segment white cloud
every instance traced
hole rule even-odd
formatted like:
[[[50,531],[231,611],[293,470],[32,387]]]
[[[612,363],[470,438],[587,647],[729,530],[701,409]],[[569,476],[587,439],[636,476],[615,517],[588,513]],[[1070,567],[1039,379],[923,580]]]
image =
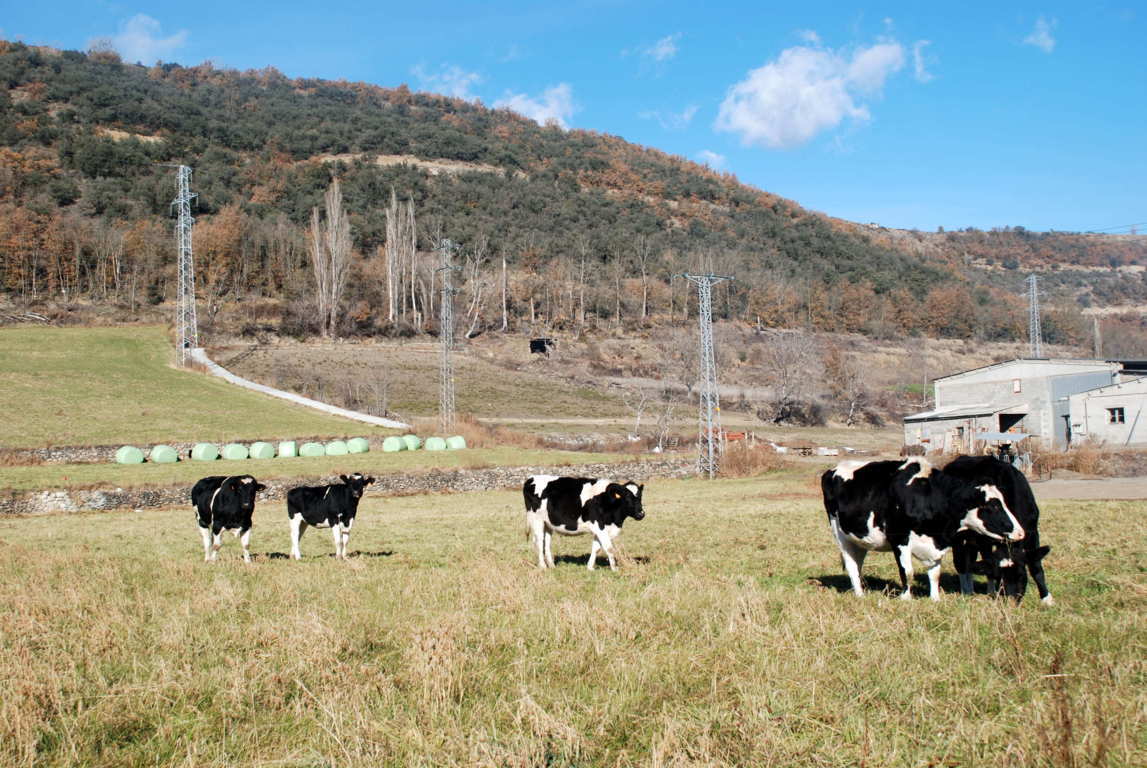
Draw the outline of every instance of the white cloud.
[[[926,83],[934,79],[934,75],[927,71],[923,50],[927,46],[932,42],[928,40],[921,40],[913,43],[913,51],[914,73],[915,79],[919,82]]]
[[[568,129],[568,123],[576,109],[573,100],[571,85],[565,83],[561,83],[544,90],[540,98],[536,99],[524,94],[507,93],[505,97],[494,104],[494,108],[507,108],[543,125],[553,122],[563,129]]]
[[[799,30],[797,33],[798,38],[807,43],[814,45],[819,45],[821,41],[819,35],[813,30]]]
[[[468,72],[455,65],[443,65],[438,72],[429,72],[419,65],[412,69],[412,73],[419,78],[421,85],[424,89],[445,95],[470,101],[477,98],[471,91],[472,87],[482,82],[483,78],[477,72]]]
[[[738,134],[745,145],[757,144],[773,148],[789,148],[805,143],[822,131],[834,128],[847,118],[864,122],[871,117],[863,98],[878,96],[888,78],[903,68],[905,61],[905,48],[895,40],[885,39],[871,46],[837,51],[818,46],[795,46],[785,50],[774,60],[750,72],[744,80],[730,87],[720,108],[714,129]]]
[[[1028,36],[1024,38],[1023,43],[1034,46],[1039,48],[1048,54],[1052,53],[1056,44],[1056,40],[1052,35],[1052,31],[1057,24],[1057,20],[1053,18],[1050,22],[1044,17],[1040,16],[1037,20],[1033,30]]]
[[[638,116],[643,119],[656,120],[664,130],[683,130],[688,127],[699,108],[695,105],[688,105],[681,113],[674,112],[664,113],[660,111],[642,111]]]
[[[119,25],[119,33],[110,40],[112,45],[125,61],[151,64],[169,57],[177,50],[185,45],[188,35],[187,30],[181,30],[166,38],[161,37],[161,25],[159,21],[144,14],[137,14]]]
[[[701,163],[715,170],[720,170],[724,168],[726,163],[727,158],[723,155],[717,153],[707,149],[697,152],[696,157]]]
[[[642,50],[641,55],[652,59],[656,62],[662,62],[667,61],[675,57],[678,52],[677,42],[681,37],[681,33],[676,33],[662,38],[651,46]]]

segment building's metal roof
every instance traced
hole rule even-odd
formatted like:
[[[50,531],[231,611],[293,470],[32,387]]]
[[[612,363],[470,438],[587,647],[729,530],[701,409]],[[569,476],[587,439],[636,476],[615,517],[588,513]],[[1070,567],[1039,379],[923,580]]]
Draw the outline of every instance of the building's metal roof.
[[[927,421],[934,421],[991,416],[1003,412],[1027,413],[1029,406],[1027,402],[1009,404],[1004,406],[984,404],[952,406],[947,406],[924,412],[909,415],[904,418],[904,423]]]
[[[1119,365],[1114,361],[1092,359],[1056,358],[1018,358],[1010,360],[979,367],[936,378],[932,381],[938,382],[996,368],[1001,368],[1018,364],[1040,364],[1073,365],[1100,367],[1106,365]]]
[[[1070,395],[1070,397],[1083,397],[1096,395],[1105,390],[1115,390],[1132,385],[1138,385],[1147,382],[1147,376],[1142,376],[1136,378],[1121,382],[1104,385]]]

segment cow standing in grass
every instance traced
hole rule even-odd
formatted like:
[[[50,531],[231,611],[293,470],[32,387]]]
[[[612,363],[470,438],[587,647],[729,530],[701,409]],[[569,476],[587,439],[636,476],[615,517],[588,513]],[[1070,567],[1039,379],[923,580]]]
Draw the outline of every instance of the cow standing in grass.
[[[612,545],[619,534],[626,517],[641,520],[644,516],[641,499],[643,486],[633,483],[620,484],[608,479],[575,478],[544,475],[528,477],[523,486],[526,515],[527,536],[532,538],[539,568],[555,568],[552,550],[552,534],[569,535],[591,534],[593,538],[587,568],[593,571],[599,548],[605,551],[611,570],[617,570]]]
[[[961,532],[970,531],[996,541],[1021,541],[1025,532],[1008,508],[999,489],[991,483],[974,484],[935,469],[924,458],[904,461],[843,462],[823,474],[821,482],[825,507],[834,538],[839,547],[845,570],[857,595],[863,594],[860,572],[867,551],[877,550],[894,552],[903,589],[902,598],[910,599],[914,556],[927,566],[931,599],[939,600],[939,578],[941,561]]]
[[[302,559],[299,546],[302,535],[308,526],[331,529],[336,558],[345,559],[351,530],[357,513],[357,508],[366,486],[375,482],[375,478],[355,473],[349,476],[340,474],[341,483],[317,487],[299,487],[290,490],[287,495],[288,518],[290,522],[292,547],[291,556],[297,560]]]
[[[1029,571],[1036,584],[1042,603],[1049,606],[1055,604],[1047,586],[1042,561],[1051,549],[1047,546],[1041,546],[1039,530],[1039,508],[1026,477],[1011,464],[991,456],[960,456],[944,467],[944,473],[975,484],[990,483],[999,488],[1008,506],[1025,531],[1024,539],[1018,544],[997,541],[971,533],[960,535],[953,547],[953,557],[963,594],[973,593],[972,569],[978,555],[982,556],[987,577],[989,595],[1002,590],[1004,594],[1021,601],[1026,591]]]
[[[191,491],[191,502],[196,510],[197,522],[201,533],[206,561],[215,561],[222,542],[222,532],[227,529],[239,538],[243,549],[243,558],[247,563],[251,561],[249,546],[253,514],[257,493],[266,489],[250,475],[235,476],[211,476],[199,479]]]

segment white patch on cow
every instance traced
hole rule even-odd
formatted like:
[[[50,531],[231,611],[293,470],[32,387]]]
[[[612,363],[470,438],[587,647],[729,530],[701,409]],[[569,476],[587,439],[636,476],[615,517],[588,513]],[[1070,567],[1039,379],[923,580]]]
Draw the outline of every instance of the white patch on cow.
[[[214,504],[217,497],[223,489],[230,477],[223,479],[218,488],[214,492],[212,495],[208,505],[208,511],[213,517],[214,511]]]
[[[589,500],[605,491],[605,489],[614,482],[609,479],[599,479],[594,482],[584,484],[580,496],[580,500],[583,507],[587,504]]]
[[[1005,500],[1002,493],[995,485],[987,484],[978,487],[988,501],[995,499],[999,501],[1005,512],[1012,526],[1013,531],[1007,538],[1013,541],[1019,541],[1023,539],[1025,535],[1022,527],[1012,513]]]
[[[248,477],[241,479],[241,482],[245,484],[249,484],[253,482],[253,478]]]
[[[855,595],[860,596],[864,593],[860,573],[867,551],[850,537],[845,534],[840,527],[837,519],[833,516],[830,520],[830,526],[838,544],[845,570],[850,579]]]
[[[1014,566],[1014,561],[1010,559],[1006,558],[999,561],[999,568],[1008,568]]]
[[[944,555],[948,552],[948,548],[938,548],[931,536],[909,532],[908,547],[909,552],[926,566],[930,568],[940,563]]]
[[[211,546],[212,540],[210,528],[200,527],[199,530],[200,530],[204,548],[205,562],[209,562],[211,559]]]
[[[876,525],[874,510],[870,514],[866,524],[867,531],[864,536],[857,536],[840,528],[836,520],[832,523],[837,526],[843,535],[851,541],[866,550],[887,551],[891,549],[884,530]]]
[[[1055,603],[1050,593],[1041,599],[1041,603],[1047,606],[1054,606]]]
[[[899,467],[900,472],[908,468],[915,463],[918,468],[915,474],[907,481],[906,485],[910,485],[914,481],[918,479],[927,479],[931,474],[933,467],[927,460],[919,458],[914,458],[907,461]]]
[[[533,481],[534,491],[535,495],[541,497],[546,487],[554,480],[558,479],[558,476],[544,475],[536,475],[528,478]]]
[[[218,551],[221,547],[222,543],[222,531],[213,535],[212,548],[210,559],[214,562],[217,558]]]
[[[335,557],[341,559],[343,555],[341,547],[341,540],[342,536],[341,531],[341,525],[337,524],[330,526],[335,547]]]
[[[835,468],[833,474],[838,478],[846,482],[852,480],[856,471],[872,462],[864,461],[845,461],[839,463]]]
[[[240,535],[240,540],[243,550],[243,558],[245,562],[250,563],[251,561],[251,556],[249,546],[250,541],[251,529],[249,528]]]
[[[301,554],[299,546],[302,533],[304,532],[307,525],[301,514],[289,517],[291,532],[291,541],[292,545],[291,556],[297,560],[301,560]]]

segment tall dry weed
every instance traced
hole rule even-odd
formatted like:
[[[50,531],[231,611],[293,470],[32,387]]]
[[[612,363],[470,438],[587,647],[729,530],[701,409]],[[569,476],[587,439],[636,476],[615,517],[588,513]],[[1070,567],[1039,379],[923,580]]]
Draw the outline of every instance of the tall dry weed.
[[[787,462],[770,446],[766,444],[751,445],[746,442],[737,442],[729,445],[722,455],[721,462],[721,475],[728,477],[749,477],[779,470],[787,466]]]

